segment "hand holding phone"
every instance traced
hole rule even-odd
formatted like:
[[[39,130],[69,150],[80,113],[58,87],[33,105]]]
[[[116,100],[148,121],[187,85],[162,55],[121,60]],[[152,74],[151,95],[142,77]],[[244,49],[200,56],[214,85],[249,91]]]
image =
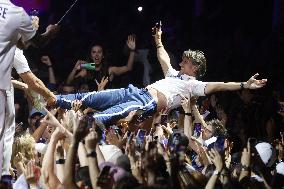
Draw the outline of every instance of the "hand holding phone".
[[[153,36],[157,35],[157,32],[162,30],[161,29],[162,24],[160,20],[159,23],[158,21],[152,29],[152,34]]]
[[[139,129],[136,136],[136,145],[138,146],[142,146],[143,143],[145,138],[146,132],[147,131],[143,129]]]
[[[97,186],[102,186],[108,183],[109,182],[110,170],[111,167],[109,166],[104,166],[100,173],[99,174],[98,178],[97,179]]]
[[[167,124],[167,114],[162,114],[161,117],[160,124],[166,126]]]

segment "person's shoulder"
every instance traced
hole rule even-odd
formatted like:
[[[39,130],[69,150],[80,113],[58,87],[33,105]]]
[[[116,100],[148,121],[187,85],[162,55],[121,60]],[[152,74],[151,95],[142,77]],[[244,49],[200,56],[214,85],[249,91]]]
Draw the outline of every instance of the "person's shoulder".
[[[166,77],[177,77],[179,75],[179,71],[175,70],[174,68],[170,67],[167,72],[165,76]]]

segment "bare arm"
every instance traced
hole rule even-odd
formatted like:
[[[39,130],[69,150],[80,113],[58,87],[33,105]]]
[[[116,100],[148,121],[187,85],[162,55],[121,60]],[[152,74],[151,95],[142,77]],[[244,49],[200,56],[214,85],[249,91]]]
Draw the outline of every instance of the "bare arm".
[[[56,81],[54,71],[52,67],[52,62],[50,60],[49,56],[42,56],[41,58],[41,62],[47,65],[48,66],[49,78],[49,83],[54,84],[56,84]]]
[[[12,83],[14,87],[15,88],[26,91],[28,89],[28,85],[22,82],[15,80],[11,80]]]
[[[154,35],[153,35],[155,42],[157,50],[157,56],[162,68],[162,70],[164,74],[164,77],[167,74],[168,70],[172,67],[170,63],[170,58],[163,45],[161,39],[162,32],[161,29],[161,25],[157,25],[153,28],[152,28]]]
[[[89,168],[89,172],[91,180],[92,186],[94,188],[101,188],[97,186],[97,178],[99,174],[100,171],[99,171],[97,155],[97,154],[93,152],[97,150],[95,149],[99,149],[98,146],[97,142],[98,142],[97,134],[95,131],[91,131],[87,136],[85,142],[86,140],[86,149],[88,154],[93,154],[86,157],[88,158]]]
[[[129,59],[128,57],[127,65],[119,67],[110,67],[109,70],[109,75],[120,75],[132,70],[134,62],[135,52],[136,45],[135,41],[135,37],[134,37],[131,35],[129,35],[127,41],[127,45],[130,50]]]
[[[221,82],[208,82],[205,88],[205,91],[204,91],[206,95],[214,93],[220,91],[232,91],[244,89],[257,89],[261,88],[266,85],[267,81],[267,79],[265,79],[257,80],[256,77],[260,74],[255,74],[246,82],[227,82],[229,83]]]
[[[30,89],[38,93],[44,97],[45,99],[54,98],[55,100],[55,97],[53,93],[48,89],[45,86],[43,82],[39,79],[30,71],[20,74],[20,76],[23,80],[28,86]]]
[[[54,172],[54,154],[58,140],[65,137],[63,133],[64,133],[58,126],[55,131],[53,133],[51,137],[50,144],[49,142],[48,147],[46,153],[45,153],[42,165],[42,171],[44,171],[45,178],[47,178],[48,179],[44,181],[49,185],[50,188],[56,188],[61,184],[59,180]]]
[[[79,72],[81,63],[85,62],[81,60],[78,60],[75,65],[74,67],[68,76],[67,80],[66,81],[67,84],[72,84],[73,80],[76,78],[76,74],[78,70]]]

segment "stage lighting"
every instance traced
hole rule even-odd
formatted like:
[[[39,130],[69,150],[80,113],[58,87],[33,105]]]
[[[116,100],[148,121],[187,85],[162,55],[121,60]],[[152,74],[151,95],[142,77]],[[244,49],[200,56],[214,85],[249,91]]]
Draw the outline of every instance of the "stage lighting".
[[[144,7],[140,6],[136,9],[140,12],[142,12],[143,8]]]

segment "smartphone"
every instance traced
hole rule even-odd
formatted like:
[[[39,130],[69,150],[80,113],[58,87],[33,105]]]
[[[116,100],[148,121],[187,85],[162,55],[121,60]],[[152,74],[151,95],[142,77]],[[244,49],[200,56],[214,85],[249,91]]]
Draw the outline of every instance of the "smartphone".
[[[201,132],[201,123],[195,123],[194,126],[193,136],[197,138],[200,136]]]
[[[136,145],[138,146],[142,146],[142,144],[143,144],[146,133],[146,130],[143,129],[139,129],[136,136]]]
[[[167,114],[162,114],[161,116],[161,120],[160,121],[161,125],[162,125],[166,126],[167,124]]]
[[[99,174],[98,178],[97,179],[97,185],[100,186],[107,184],[109,182],[108,175],[109,177],[110,168],[112,167],[108,166],[104,166],[100,173]]]
[[[250,142],[250,146],[251,148],[255,147],[255,146],[257,143],[257,139],[255,138],[248,138],[249,144]]]
[[[155,26],[156,28],[160,28],[162,26],[162,22],[160,21],[158,22],[157,22]]]
[[[173,132],[172,139],[170,146],[170,151],[172,152],[176,151],[177,147],[178,146],[180,142],[181,134],[177,132],[175,132],[174,134]]]
[[[225,148],[225,144],[224,146],[225,142],[225,138],[221,137],[218,137],[215,143],[214,144],[214,148],[219,152],[224,152]]]

